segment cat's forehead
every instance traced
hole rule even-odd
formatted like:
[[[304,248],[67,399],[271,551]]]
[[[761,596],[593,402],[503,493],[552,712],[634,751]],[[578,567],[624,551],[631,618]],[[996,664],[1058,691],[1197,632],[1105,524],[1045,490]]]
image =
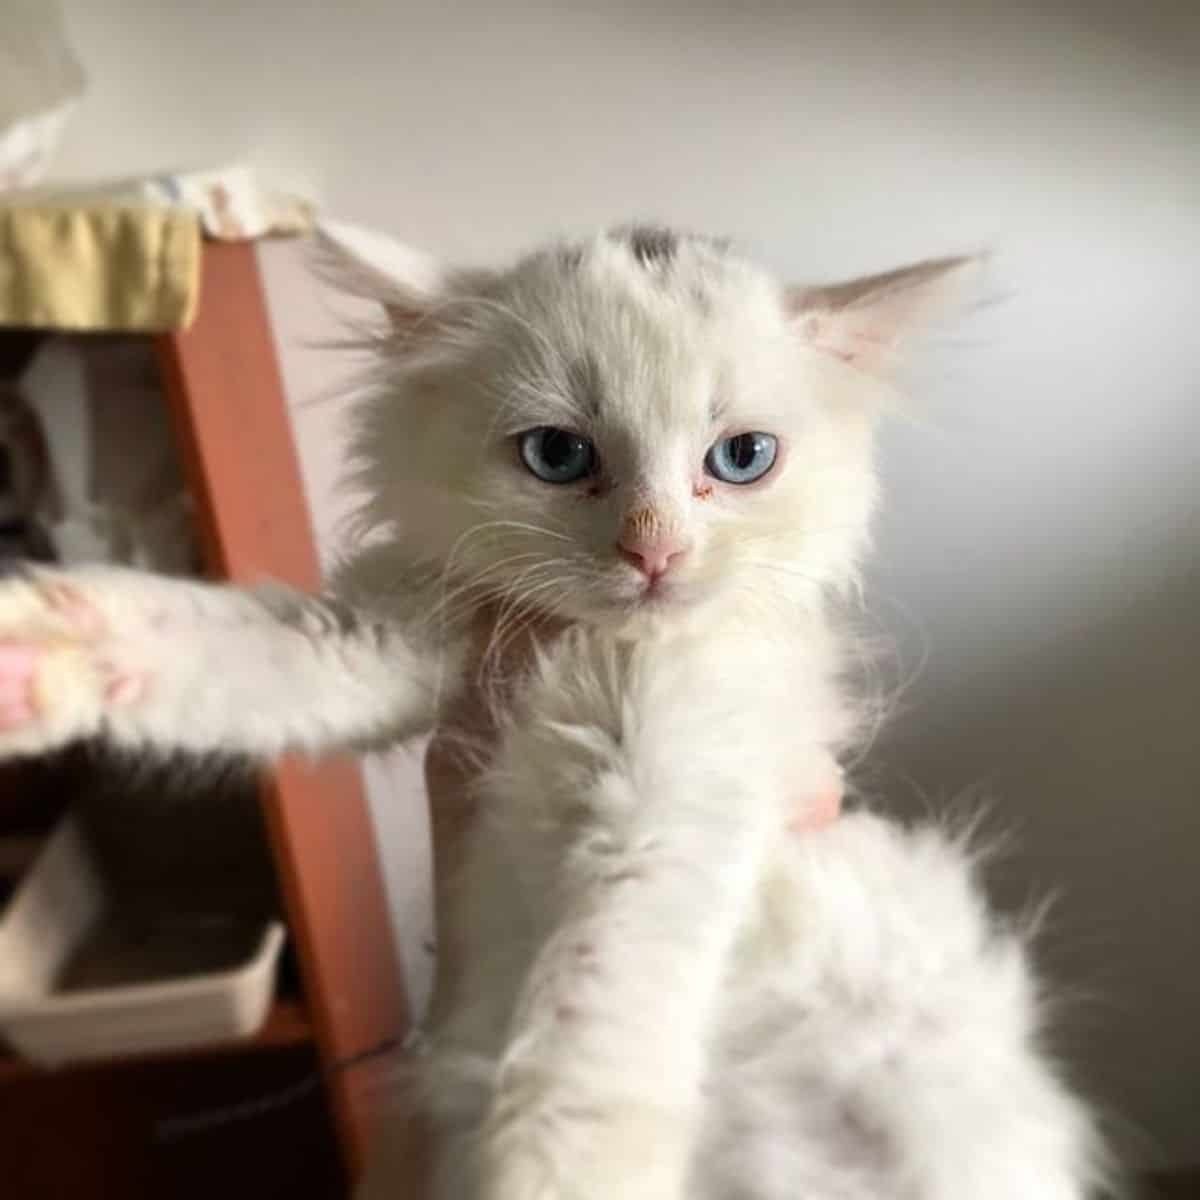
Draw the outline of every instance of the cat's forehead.
[[[524,326],[522,353],[557,362],[582,394],[596,396],[606,380],[624,389],[637,380],[673,378],[682,387],[693,376],[730,378],[776,361],[787,340],[787,325],[778,285],[765,271],[736,255],[722,242],[661,228],[636,226],[612,231],[582,242],[560,243],[525,259],[499,281],[501,308],[510,308]]]
[[[620,310],[650,322],[686,324],[713,318],[779,316],[779,289],[765,272],[734,253],[729,244],[718,239],[651,226],[631,226],[614,229],[583,241],[565,242],[545,249],[519,263],[512,278],[517,291],[543,291],[579,314],[603,317]]]

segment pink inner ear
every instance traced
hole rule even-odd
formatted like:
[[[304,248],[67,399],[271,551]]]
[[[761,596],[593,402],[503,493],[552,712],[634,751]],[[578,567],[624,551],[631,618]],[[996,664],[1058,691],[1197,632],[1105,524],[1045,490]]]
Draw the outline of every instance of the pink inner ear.
[[[847,314],[823,314],[811,313],[802,319],[801,328],[802,335],[817,348],[851,364],[859,363],[869,359],[878,361],[884,358],[894,339]]]
[[[983,265],[978,257],[956,257],[929,261],[886,273],[831,286],[788,288],[784,301],[800,335],[817,348],[845,362],[870,370],[884,367],[903,336],[944,314],[954,303],[967,279]]]

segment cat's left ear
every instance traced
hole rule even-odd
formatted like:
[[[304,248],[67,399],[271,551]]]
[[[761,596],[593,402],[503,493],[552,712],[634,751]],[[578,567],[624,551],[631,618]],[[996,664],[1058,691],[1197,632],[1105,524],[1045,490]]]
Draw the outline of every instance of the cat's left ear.
[[[422,324],[432,324],[429,319],[463,284],[462,274],[449,270],[431,256],[376,232],[340,222],[325,222],[319,224],[316,241],[317,271],[341,291],[380,303],[394,328],[411,332]]]
[[[815,347],[869,373],[884,374],[896,361],[903,341],[963,308],[978,290],[986,262],[982,254],[929,260],[885,273],[835,285],[786,288],[785,302],[799,335]]]

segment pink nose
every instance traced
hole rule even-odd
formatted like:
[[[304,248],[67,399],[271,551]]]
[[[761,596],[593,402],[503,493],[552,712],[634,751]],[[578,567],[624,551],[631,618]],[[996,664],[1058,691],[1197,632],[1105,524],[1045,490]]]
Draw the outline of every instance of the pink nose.
[[[661,535],[643,539],[632,537],[626,532],[617,543],[617,549],[620,556],[637,568],[651,581],[662,575],[686,553],[689,547],[682,537],[671,535]]]

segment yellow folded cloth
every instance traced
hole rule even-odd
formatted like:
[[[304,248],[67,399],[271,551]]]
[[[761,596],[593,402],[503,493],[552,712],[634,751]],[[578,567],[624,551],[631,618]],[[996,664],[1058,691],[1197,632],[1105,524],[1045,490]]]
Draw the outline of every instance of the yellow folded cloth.
[[[200,232],[197,214],[186,209],[118,205],[70,206],[50,204],[0,203],[0,325],[82,331],[147,332],[184,328],[194,316],[200,279]]]

